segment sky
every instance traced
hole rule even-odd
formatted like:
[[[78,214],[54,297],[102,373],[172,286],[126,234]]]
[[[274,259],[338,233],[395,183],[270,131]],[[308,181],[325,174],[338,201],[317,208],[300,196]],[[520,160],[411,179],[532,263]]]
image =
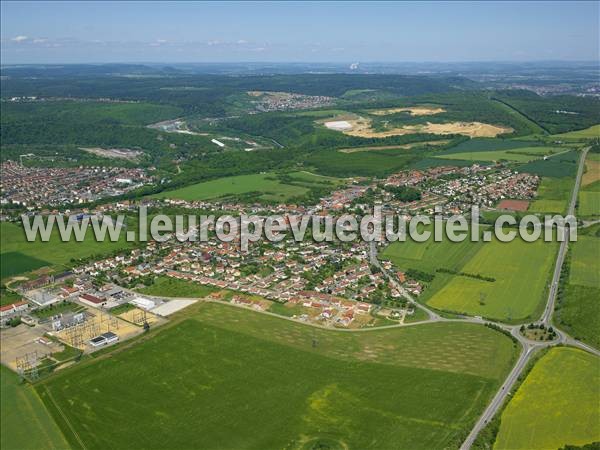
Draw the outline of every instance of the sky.
[[[280,2],[26,2],[1,1],[0,56],[1,64],[53,63],[162,62],[394,62],[503,61],[599,61],[599,2]]]

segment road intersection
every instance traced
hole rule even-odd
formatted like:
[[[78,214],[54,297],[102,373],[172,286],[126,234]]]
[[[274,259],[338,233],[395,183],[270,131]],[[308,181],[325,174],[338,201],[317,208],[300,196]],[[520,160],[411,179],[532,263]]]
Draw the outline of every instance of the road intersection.
[[[553,328],[558,337],[551,341],[534,341],[527,338],[520,332],[521,324],[513,325],[488,321],[478,317],[445,318],[426,306],[416,301],[380,263],[377,257],[377,244],[371,240],[370,247],[370,263],[380,269],[390,282],[410,303],[428,313],[428,319],[420,323],[457,321],[484,324],[491,324],[509,333],[521,344],[522,350],[515,364],[487,407],[477,421],[460,448],[462,450],[470,449],[478,435],[481,431],[497,413],[504,403],[511,390],[531,360],[532,356],[540,349],[555,346],[560,344],[576,347],[600,357],[600,351],[571,337],[563,331]],[[544,311],[538,323],[543,324],[547,327],[552,326],[552,321],[562,268],[568,248],[568,239],[566,236],[560,245]],[[575,183],[569,203],[567,215],[573,215],[580,186],[586,158],[589,148],[584,148],[581,154]]]

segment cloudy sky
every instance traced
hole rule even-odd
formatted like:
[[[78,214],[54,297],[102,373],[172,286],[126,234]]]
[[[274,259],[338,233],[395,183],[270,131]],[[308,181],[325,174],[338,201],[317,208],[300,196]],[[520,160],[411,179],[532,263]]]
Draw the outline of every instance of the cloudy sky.
[[[3,0],[1,4],[1,60],[2,64],[45,63],[127,62],[233,62],[250,61],[273,62],[329,62],[476,61],[599,60],[599,2],[404,2],[400,3],[322,2],[303,3],[285,2],[170,3],[154,2],[12,2]]]

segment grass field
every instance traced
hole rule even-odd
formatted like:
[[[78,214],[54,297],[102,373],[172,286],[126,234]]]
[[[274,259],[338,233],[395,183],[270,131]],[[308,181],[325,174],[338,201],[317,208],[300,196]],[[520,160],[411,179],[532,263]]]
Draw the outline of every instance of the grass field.
[[[486,150],[457,153],[447,153],[438,155],[441,158],[454,160],[454,159],[474,161],[496,161],[503,160],[521,162],[526,162],[542,158],[547,155],[557,152],[557,149],[552,147],[523,147],[517,149],[492,151]]]
[[[29,385],[20,384],[18,376],[4,366],[0,366],[0,399],[1,403],[0,438],[0,447],[4,450],[38,450],[69,449],[69,445],[51,416],[33,388]]]
[[[549,275],[553,266],[557,243],[546,243],[541,240],[531,243],[527,243],[518,238],[509,243],[502,243],[496,240],[483,244],[476,254],[470,259],[462,269],[465,273],[479,274],[494,278],[493,282],[461,276],[455,276],[445,285],[428,299],[427,304],[436,308],[497,319],[512,320],[527,318],[537,310],[542,300]]]
[[[600,440],[600,408],[600,393],[597,388],[600,382],[600,361],[597,357],[576,349],[566,348],[553,348],[536,364],[505,409],[501,417],[501,423],[494,450],[541,449],[558,449],[568,444],[579,446]]]
[[[278,179],[274,172],[227,177],[195,184],[171,191],[162,192],[153,196],[155,198],[175,198],[189,201],[198,200],[207,200],[253,193],[257,193],[259,198],[268,201],[286,201],[291,198],[307,194],[311,187],[333,187],[341,180],[333,178],[326,177],[306,172],[294,172],[287,174],[290,178],[290,183],[284,182]]]
[[[515,346],[509,338],[484,327],[467,324],[433,324],[399,329],[352,333],[321,330],[221,304],[197,304],[184,314],[187,319],[156,331],[152,339],[62,372],[38,386],[44,401],[51,405],[55,415],[62,411],[88,449],[123,448],[221,448],[356,449],[379,448],[430,449],[456,447],[491,396],[515,357]],[[188,424],[201,424],[201,429]]]
[[[154,296],[175,297],[204,297],[211,293],[217,291],[214,288],[196,283],[164,276],[156,279],[152,285],[139,290],[140,293]]]
[[[579,151],[571,151],[553,157],[546,160],[540,159],[519,166],[516,170],[520,172],[536,174],[545,177],[554,177],[558,178],[567,177],[574,177],[576,174],[578,165]]]
[[[494,138],[474,138],[469,140],[462,142],[455,146],[442,152],[445,154],[471,153],[492,152],[512,150],[519,151],[523,148],[530,148],[536,145],[529,141]]]
[[[3,306],[17,302],[22,300],[22,296],[18,294],[7,290],[3,288],[0,291],[0,306]]]
[[[37,269],[44,266],[61,267],[69,264],[72,258],[80,258],[111,253],[115,250],[127,247],[132,244],[125,242],[124,236],[117,242],[98,242],[94,240],[92,233],[87,233],[84,242],[77,242],[73,240],[66,242],[61,242],[57,229],[53,231],[49,242],[42,242],[38,240],[31,242],[27,242],[22,228],[13,223],[3,222],[0,225],[0,235],[1,277],[4,278]]]
[[[382,258],[391,260],[399,269],[415,269],[428,272],[432,274],[439,268],[444,268],[452,270],[459,270],[473,257],[483,243],[471,242],[467,239],[459,243],[454,243],[446,239],[441,242],[435,242],[431,239],[421,243],[410,240],[403,242],[396,242],[389,245],[381,254]]]
[[[600,124],[598,125],[594,125],[588,128],[581,130],[558,134],[551,136],[556,139],[571,140],[592,139],[600,137]]]
[[[580,216],[596,216],[600,215],[600,191],[586,190],[581,190],[579,193],[579,203],[578,212]],[[594,184],[589,186],[594,186],[595,182]]]
[[[190,201],[215,199],[234,195],[247,194],[253,192],[260,193],[260,198],[271,199],[278,199],[284,201],[288,198],[304,195],[308,192],[308,188],[284,184],[277,180],[274,173],[267,173],[263,174],[256,174],[227,177],[205,182],[195,184],[171,191],[162,192],[153,196],[156,198],[169,198],[180,199]]]
[[[595,237],[587,236],[578,236],[578,241],[573,245],[569,281],[572,284],[591,287],[600,289],[600,264],[599,260],[600,250],[600,239]]]
[[[582,178],[581,183],[582,189],[589,185],[596,182],[600,181],[600,154],[596,153],[588,153],[586,157],[585,167],[585,171]]]
[[[408,165],[419,160],[422,157],[416,149],[414,153],[410,150],[400,149],[388,149],[371,152],[365,152],[343,153],[336,151],[319,151],[308,157],[305,164],[314,167],[316,172],[327,175],[336,176],[385,176],[391,173],[406,169]]]
[[[530,204],[529,211],[536,213],[553,213],[562,214],[566,212],[567,204],[572,192],[574,180],[570,177],[558,178],[543,177],[539,186],[537,198]]]
[[[39,259],[33,256],[30,256],[20,252],[12,252],[0,253],[0,278],[3,279],[7,277],[35,270],[43,267],[52,265],[50,262]]]
[[[564,330],[572,336],[577,339],[592,345],[596,348],[600,348],[600,301],[600,289],[596,288],[567,284],[564,290],[564,297],[557,307],[556,316],[557,324]]]

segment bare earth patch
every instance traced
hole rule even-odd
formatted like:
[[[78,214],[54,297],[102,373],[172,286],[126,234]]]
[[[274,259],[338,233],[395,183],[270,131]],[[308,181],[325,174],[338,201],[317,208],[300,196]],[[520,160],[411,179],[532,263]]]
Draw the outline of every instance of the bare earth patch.
[[[503,210],[518,211],[526,211],[529,206],[529,201],[525,200],[504,199],[498,204],[497,209]]]
[[[124,149],[118,148],[106,149],[98,147],[94,147],[90,148],[80,147],[79,149],[87,152],[101,157],[108,158],[123,159],[131,161],[137,161],[142,154],[143,156],[143,152],[141,151],[129,149]]]
[[[432,115],[441,113],[447,111],[440,107],[415,106],[417,107],[408,107],[394,108],[384,109],[369,111],[369,113],[377,116],[381,116],[393,114],[401,112],[408,112],[411,116],[415,116]]]
[[[586,171],[583,175],[582,180],[582,186],[586,186],[600,180],[600,160],[590,160],[588,157],[585,163]]]
[[[459,134],[471,137],[494,137],[500,134],[508,133],[514,130],[509,127],[498,126],[479,122],[464,122],[434,123],[428,122],[423,125],[407,125],[402,127],[389,129],[382,131],[376,131],[372,129],[372,123],[370,119],[361,117],[356,118],[345,118],[345,120],[328,121],[324,123],[326,127],[352,136],[368,138],[386,138],[386,137],[420,133],[427,133],[443,135],[452,134]]]

